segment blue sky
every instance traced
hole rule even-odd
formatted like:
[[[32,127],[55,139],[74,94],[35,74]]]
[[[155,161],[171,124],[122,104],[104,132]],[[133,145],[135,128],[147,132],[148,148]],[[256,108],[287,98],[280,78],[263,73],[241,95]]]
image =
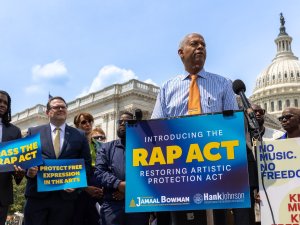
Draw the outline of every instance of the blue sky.
[[[150,1],[134,0],[31,0],[21,1],[13,0],[7,1],[1,0],[0,5],[0,61],[1,89],[8,91],[12,98],[12,114],[22,111],[37,104],[45,104],[49,93],[61,96],[70,101],[81,95],[96,91],[115,83],[121,83],[133,78],[154,83],[159,86],[166,80],[184,71],[177,53],[178,43],[188,33],[194,32],[201,33],[205,38],[207,46],[207,57],[205,69],[211,72],[218,73],[233,80],[242,79],[245,83],[247,88],[246,95],[251,95],[257,75],[270,64],[276,53],[276,47],[274,41],[279,32],[279,13],[283,12],[286,21],[285,25],[288,34],[293,37],[292,50],[296,56],[300,56],[300,31],[299,27],[300,15],[300,0],[253,0],[249,1],[195,0],[154,0]]]

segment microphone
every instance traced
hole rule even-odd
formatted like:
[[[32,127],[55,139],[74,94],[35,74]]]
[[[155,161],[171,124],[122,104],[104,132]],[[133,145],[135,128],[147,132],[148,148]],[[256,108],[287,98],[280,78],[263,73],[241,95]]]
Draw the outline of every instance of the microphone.
[[[134,120],[142,120],[143,114],[141,109],[137,108],[136,110],[135,108],[134,115]]]
[[[246,96],[245,95],[246,87],[243,81],[238,79],[233,82],[232,86],[234,93],[240,96],[243,105],[246,110],[246,112],[252,123],[253,127],[253,129],[258,130],[259,130],[259,125],[256,119],[255,114]]]

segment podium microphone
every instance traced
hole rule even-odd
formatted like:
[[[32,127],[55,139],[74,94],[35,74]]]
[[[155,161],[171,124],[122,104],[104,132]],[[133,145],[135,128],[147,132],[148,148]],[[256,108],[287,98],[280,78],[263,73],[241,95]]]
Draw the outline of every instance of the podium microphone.
[[[234,93],[240,96],[242,101],[242,103],[244,107],[246,110],[246,112],[252,123],[253,127],[253,129],[257,130],[259,129],[259,125],[256,119],[255,114],[250,104],[245,95],[246,87],[243,81],[238,79],[233,82],[232,86]]]

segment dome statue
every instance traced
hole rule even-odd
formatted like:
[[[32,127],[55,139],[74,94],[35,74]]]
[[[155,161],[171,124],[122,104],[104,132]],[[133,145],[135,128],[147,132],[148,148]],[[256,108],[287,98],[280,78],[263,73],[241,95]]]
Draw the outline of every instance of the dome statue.
[[[300,98],[300,62],[297,57],[293,54],[291,45],[292,41],[292,37],[291,37],[286,33],[284,23],[285,25],[285,20],[281,12],[280,17],[280,32],[275,41],[277,47],[277,51],[276,55],[271,64],[264,69],[259,75],[256,80],[255,89],[254,87],[253,93],[250,97],[250,100],[254,103],[259,105],[266,110],[267,113],[273,116],[273,120],[280,115],[284,108],[289,107],[298,107]]]

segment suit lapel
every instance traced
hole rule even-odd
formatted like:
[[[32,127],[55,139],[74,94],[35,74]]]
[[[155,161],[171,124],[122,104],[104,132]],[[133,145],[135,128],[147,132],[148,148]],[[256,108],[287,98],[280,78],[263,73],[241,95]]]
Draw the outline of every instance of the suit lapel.
[[[70,138],[70,129],[68,125],[66,124],[65,128],[64,141],[62,147],[60,156],[61,155],[66,151],[66,148]]]
[[[2,142],[8,141],[7,140],[7,129],[5,125],[3,123],[2,126]]]
[[[49,152],[51,156],[51,158],[55,158],[54,159],[56,158],[53,144],[51,132],[52,132],[51,129],[51,127],[49,123],[48,126],[46,126],[45,134],[46,136],[45,140],[47,141],[46,146],[50,147],[49,148]]]

